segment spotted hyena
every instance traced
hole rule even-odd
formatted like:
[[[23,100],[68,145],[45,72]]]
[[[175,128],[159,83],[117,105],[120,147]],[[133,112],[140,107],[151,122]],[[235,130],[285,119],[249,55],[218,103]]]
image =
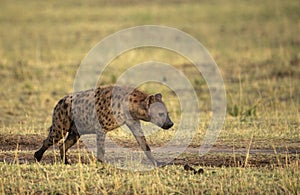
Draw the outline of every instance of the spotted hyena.
[[[157,166],[158,162],[155,160],[147,143],[141,127],[140,120],[152,123],[164,129],[168,129],[172,127],[173,123],[169,117],[165,104],[163,103],[161,94],[149,95],[139,90],[127,87],[117,86],[101,86],[97,88],[71,94],[66,96],[59,101],[55,107],[53,113],[52,124],[50,128],[48,137],[44,140],[41,148],[35,152],[34,156],[37,161],[41,160],[44,153],[51,145],[55,144],[62,139],[68,134],[60,148],[61,159],[67,164],[66,152],[70,147],[74,145],[82,134],[86,134],[93,133],[97,135],[97,159],[102,162],[105,154],[104,144],[106,133],[115,129],[123,125],[127,125],[133,134],[141,148],[152,163]]]

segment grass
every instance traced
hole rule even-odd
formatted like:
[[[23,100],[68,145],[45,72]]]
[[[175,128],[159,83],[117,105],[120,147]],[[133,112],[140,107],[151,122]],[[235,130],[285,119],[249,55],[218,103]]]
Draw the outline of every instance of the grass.
[[[153,170],[148,172],[134,172],[118,170],[108,165],[106,166],[91,163],[87,165],[80,164],[69,166],[58,164],[51,165],[27,164],[20,165],[0,164],[2,176],[0,180],[2,185],[2,193],[15,194],[23,194],[27,192],[32,192],[50,194],[59,194],[63,193],[72,194],[116,194],[114,193],[128,194],[132,193],[137,194],[194,194],[203,193],[207,194],[216,193],[228,193],[233,194],[242,192],[247,194],[260,193],[297,193],[299,189],[299,166],[295,164],[283,168],[279,167],[271,169],[267,168],[249,168],[247,169],[238,167],[234,168],[207,168],[207,171],[201,175],[197,174],[195,175],[184,171],[182,167],[175,165]]]
[[[226,1],[168,1],[164,2],[127,0],[123,1],[52,1],[48,2],[31,0],[25,2],[13,1],[0,1],[0,138],[9,135],[28,135],[35,134],[47,136],[46,128],[50,125],[52,110],[58,100],[65,95],[72,92],[74,78],[80,62],[91,48],[105,37],[122,29],[145,24],[153,24],[170,26],[182,30],[198,39],[209,51],[219,67],[225,83],[227,96],[227,113],[225,123],[215,144],[238,148],[273,149],[299,149],[300,135],[300,78],[300,73],[299,4],[297,0],[283,1],[256,1],[242,2],[234,0]],[[267,167],[236,166],[222,167],[204,167],[205,171],[204,175],[193,175],[183,170],[182,166],[174,165],[147,172],[121,171],[109,165],[102,165],[94,162],[64,166],[60,164],[10,163],[1,159],[0,168],[2,174],[0,178],[0,190],[2,194],[48,193],[52,194],[97,193],[109,194],[122,193],[174,194],[221,193],[289,193],[296,194],[300,192],[299,171],[299,156],[292,162],[280,164],[276,163]],[[175,53],[157,48],[141,48],[126,52],[111,62],[99,81],[101,85],[115,82],[123,71],[137,64],[150,60],[155,60],[170,64],[187,75],[197,92],[201,112],[198,130],[191,144],[194,148],[200,146],[211,117],[210,106],[210,94],[204,79],[195,73],[195,69],[187,59]],[[162,92],[172,119],[178,124],[180,120],[179,100],[167,87],[151,83],[140,87],[149,93]],[[158,131],[146,137],[150,145],[162,145],[174,137],[176,126],[170,132]],[[111,137],[130,145],[136,144],[134,138],[128,133],[119,130],[109,133]],[[3,151],[0,154],[3,158],[14,155],[15,151]],[[251,160],[255,156],[248,153],[247,159]]]

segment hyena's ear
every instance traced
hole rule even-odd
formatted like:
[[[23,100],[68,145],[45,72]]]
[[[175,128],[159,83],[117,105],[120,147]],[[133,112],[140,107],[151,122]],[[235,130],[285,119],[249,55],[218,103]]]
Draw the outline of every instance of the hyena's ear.
[[[152,103],[157,102],[161,102],[162,100],[162,95],[159,93],[154,95],[149,95],[145,100],[143,103],[147,109],[149,108]]]
[[[154,95],[156,100],[158,101],[162,101],[162,95],[159,93]]]
[[[143,105],[144,108],[147,109],[151,106],[149,105],[155,101],[155,99],[154,95],[148,95],[146,99],[144,100]]]

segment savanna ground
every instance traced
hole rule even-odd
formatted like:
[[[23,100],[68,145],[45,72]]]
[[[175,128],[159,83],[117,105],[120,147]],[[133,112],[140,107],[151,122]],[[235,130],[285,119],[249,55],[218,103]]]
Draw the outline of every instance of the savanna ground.
[[[248,193],[283,193],[298,194],[300,190],[299,156],[300,148],[300,29],[300,5],[297,0],[281,1],[199,1],[169,1],[165,2],[131,1],[30,1],[0,1],[0,125],[0,171],[0,193],[5,194],[97,194],[149,194]],[[125,171],[108,164],[104,165],[97,163],[81,142],[68,153],[73,164],[69,165],[60,164],[58,150],[48,150],[41,163],[35,163],[32,155],[47,135],[47,128],[51,122],[52,109],[57,101],[65,95],[72,92],[74,77],[82,59],[94,45],[107,36],[122,29],[145,24],[166,25],[182,30],[198,39],[210,52],[220,69],[226,86],[227,100],[227,113],[225,123],[211,152],[201,157],[195,151],[200,147],[210,119],[210,95],[206,84],[188,60],[178,54],[158,48],[144,48],[128,51],[111,62],[98,83],[103,84],[114,83],[123,71],[139,63],[151,60],[161,61],[172,65],[187,75],[196,90],[201,110],[199,128],[188,149],[174,160],[172,165],[144,172]],[[180,121],[179,101],[169,89],[158,84],[149,83],[140,87],[150,93],[159,91],[163,93],[164,99],[175,123]],[[169,131],[158,131],[146,137],[153,148],[161,146],[173,138],[177,125]],[[137,147],[134,138],[124,131],[118,130],[109,134],[112,139],[127,147]],[[182,168],[185,163],[204,170],[204,174],[194,174]]]

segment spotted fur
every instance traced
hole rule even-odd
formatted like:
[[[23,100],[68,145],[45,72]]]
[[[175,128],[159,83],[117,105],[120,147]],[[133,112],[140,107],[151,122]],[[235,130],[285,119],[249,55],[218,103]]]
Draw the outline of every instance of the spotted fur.
[[[127,87],[119,86],[101,86],[97,88],[71,94],[64,97],[58,102],[54,109],[52,119],[52,124],[49,128],[49,135],[43,142],[42,148],[35,152],[34,156],[37,161],[41,160],[44,153],[49,147],[58,142],[67,135],[63,143],[60,147],[60,152],[61,158],[67,165],[66,151],[75,144],[82,134],[97,133],[97,159],[103,162],[105,150],[104,145],[106,133],[115,129],[123,125],[127,125],[135,137],[144,152],[154,165],[158,165],[151,152],[150,148],[147,143],[140,124],[140,120],[153,123],[158,126],[164,129],[168,129],[172,127],[173,123],[169,117],[164,103],[163,103],[161,94],[149,95],[139,90]]]

